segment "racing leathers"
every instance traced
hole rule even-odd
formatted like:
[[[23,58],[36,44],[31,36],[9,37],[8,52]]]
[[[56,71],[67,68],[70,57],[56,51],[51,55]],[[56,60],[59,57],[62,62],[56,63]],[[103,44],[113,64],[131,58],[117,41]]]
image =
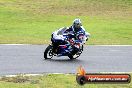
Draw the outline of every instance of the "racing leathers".
[[[73,49],[73,51],[71,52],[73,55],[77,53],[80,48],[81,45],[85,44],[88,39],[90,36],[91,35],[87,32],[85,32],[85,30],[83,26],[82,26],[78,29],[76,29],[76,32],[73,26],[68,27],[70,28],[66,27],[60,28],[60,29],[52,33],[52,38],[51,39],[51,40],[54,45],[53,49],[55,53],[56,51],[56,47],[57,49],[58,45],[62,44],[66,44],[67,43],[71,44],[71,45]],[[66,36],[70,37],[67,39],[67,41],[65,36]],[[53,37],[55,40],[52,39]]]
[[[71,53],[72,53],[72,55],[76,54],[80,49],[81,46],[86,43],[86,42],[90,36],[90,33],[86,32],[85,31],[84,27],[82,25],[79,29],[75,29],[74,26],[72,26],[68,28],[65,32],[69,32],[68,33],[72,34],[71,39],[69,39],[70,42],[72,46],[73,50]]]

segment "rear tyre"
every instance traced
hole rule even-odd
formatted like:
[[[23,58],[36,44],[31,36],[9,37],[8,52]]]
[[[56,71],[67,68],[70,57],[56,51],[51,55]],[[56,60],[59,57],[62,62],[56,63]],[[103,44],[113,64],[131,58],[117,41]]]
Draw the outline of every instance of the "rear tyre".
[[[83,45],[82,45],[79,50],[79,51],[75,49],[73,49],[74,51],[70,52],[72,53],[67,56],[72,60],[78,58],[81,54],[83,50]],[[75,52],[76,52],[76,53],[75,54]]]
[[[73,55],[73,54],[68,55],[68,57],[72,60],[78,58],[82,52],[77,52],[77,53]]]
[[[76,58],[73,58],[73,57],[71,54],[67,56],[72,60]]]
[[[51,59],[53,56],[52,46],[50,44],[45,50],[44,54],[44,58],[47,59]]]

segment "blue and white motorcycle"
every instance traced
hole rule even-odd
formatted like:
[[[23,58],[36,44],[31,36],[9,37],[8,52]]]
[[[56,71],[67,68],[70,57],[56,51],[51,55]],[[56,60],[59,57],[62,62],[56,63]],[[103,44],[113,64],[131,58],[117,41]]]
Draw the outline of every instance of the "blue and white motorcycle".
[[[70,37],[74,35],[72,34],[63,34],[63,32],[67,29],[65,28],[61,28],[61,29],[56,31],[52,33],[51,40],[51,44],[49,44],[49,46],[45,49],[44,56],[45,59],[50,59],[54,56],[67,56],[71,59],[75,59],[79,57],[81,54],[83,50],[83,44],[82,44],[77,40],[72,39],[72,40],[69,41]],[[73,53],[75,49],[74,50],[73,46],[79,47],[78,51],[77,52],[73,54]],[[81,32],[80,35],[80,36],[84,36]]]

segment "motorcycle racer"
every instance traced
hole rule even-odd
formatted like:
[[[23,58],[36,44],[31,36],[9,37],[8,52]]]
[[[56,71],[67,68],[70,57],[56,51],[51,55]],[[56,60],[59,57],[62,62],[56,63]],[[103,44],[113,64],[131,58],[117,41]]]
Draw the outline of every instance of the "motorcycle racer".
[[[69,33],[73,34],[73,38],[76,40],[80,40],[80,43],[84,43],[83,44],[87,41],[90,36],[90,33],[86,32],[85,31],[84,26],[83,28],[81,20],[77,18],[77,19],[74,20],[72,26],[69,27],[65,32],[65,33]],[[80,38],[80,34],[83,34],[84,35],[82,39]]]
[[[80,19],[78,18],[74,20],[72,25],[69,27],[65,27],[61,28],[58,30],[52,33],[52,36],[51,40],[53,44],[55,44],[53,48],[54,48],[54,52],[56,52],[56,49],[58,45],[63,44],[70,43],[73,49],[73,51],[71,52],[73,55],[77,53],[80,47],[80,45],[81,45],[85,44],[88,39],[89,39],[90,35],[90,33],[86,32],[83,26],[82,27],[82,23]],[[66,41],[65,38],[66,40],[65,36],[67,36],[69,37]],[[52,37],[53,39],[54,38],[56,40],[58,41],[53,41]]]

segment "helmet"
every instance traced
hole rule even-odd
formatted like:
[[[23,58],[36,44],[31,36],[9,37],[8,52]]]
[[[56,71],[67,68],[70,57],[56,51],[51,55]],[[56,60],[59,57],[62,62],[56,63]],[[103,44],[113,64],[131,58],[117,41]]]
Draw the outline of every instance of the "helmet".
[[[82,25],[81,20],[77,18],[77,20],[76,18],[73,22],[73,26],[75,30],[78,30]]]

